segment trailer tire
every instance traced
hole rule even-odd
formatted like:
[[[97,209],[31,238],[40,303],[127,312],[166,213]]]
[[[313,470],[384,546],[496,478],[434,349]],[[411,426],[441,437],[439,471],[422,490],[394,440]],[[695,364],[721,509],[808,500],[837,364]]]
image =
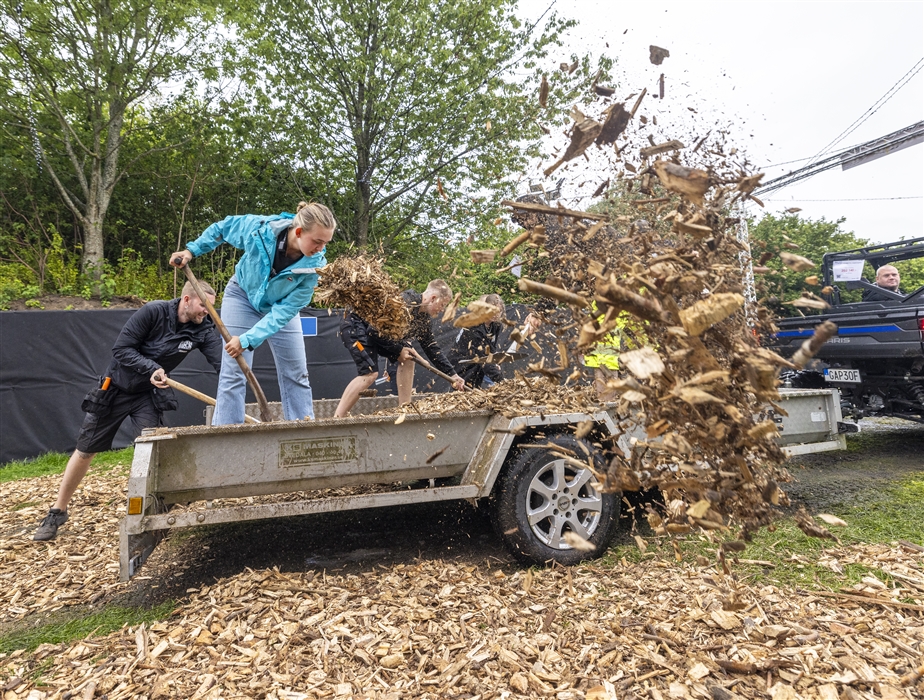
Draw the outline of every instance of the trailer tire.
[[[564,565],[572,565],[604,554],[618,524],[620,493],[603,493],[592,485],[596,482],[591,471],[570,464],[550,448],[521,447],[508,464],[495,492],[493,520],[495,528],[509,550],[517,559],[528,564],[545,564],[551,561]],[[595,469],[602,472],[606,465],[600,453],[587,442],[567,434],[551,435],[545,443],[561,447],[563,452],[576,454],[580,460],[585,454],[583,447],[587,449],[592,457]],[[567,532],[574,533],[594,546],[590,551],[573,547],[564,537]]]

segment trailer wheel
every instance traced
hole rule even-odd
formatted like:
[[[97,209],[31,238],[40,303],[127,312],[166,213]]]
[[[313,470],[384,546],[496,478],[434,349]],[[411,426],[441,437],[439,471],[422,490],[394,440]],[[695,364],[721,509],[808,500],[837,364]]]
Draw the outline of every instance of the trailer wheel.
[[[601,556],[605,551],[618,523],[620,493],[603,493],[593,485],[596,481],[589,468],[581,468],[567,461],[550,448],[526,446],[520,448],[507,467],[495,493],[494,526],[513,555],[524,563],[545,564],[551,560],[564,565],[573,565],[583,560]],[[553,435],[545,442],[562,448],[562,452],[584,456],[582,445],[592,454],[595,469],[602,471],[606,468],[602,456],[586,442],[568,434]],[[593,545],[591,552],[576,548],[566,540],[566,533],[573,533]]]

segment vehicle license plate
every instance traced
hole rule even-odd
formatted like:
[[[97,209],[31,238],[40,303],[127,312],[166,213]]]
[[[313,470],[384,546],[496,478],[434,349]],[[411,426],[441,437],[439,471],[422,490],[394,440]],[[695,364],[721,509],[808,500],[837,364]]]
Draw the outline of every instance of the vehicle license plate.
[[[835,369],[829,368],[824,370],[825,380],[829,382],[854,383],[860,383],[861,381],[859,370],[853,369]]]

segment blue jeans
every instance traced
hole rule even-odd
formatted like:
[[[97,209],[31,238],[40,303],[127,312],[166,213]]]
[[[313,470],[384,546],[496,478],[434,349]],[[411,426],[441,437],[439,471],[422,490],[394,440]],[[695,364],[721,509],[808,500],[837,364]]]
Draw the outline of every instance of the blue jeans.
[[[268,339],[275,362],[285,420],[302,420],[306,417],[314,418],[312,391],[308,379],[306,355],[300,318],[296,315],[286,326]],[[245,376],[237,362],[226,353],[222,353],[222,363],[212,424],[219,425],[244,423],[247,382]],[[221,319],[232,336],[240,336],[256,324],[264,316],[252,306],[245,292],[233,276],[225,289],[221,309]],[[242,355],[247,363],[252,366],[253,351],[245,351]]]

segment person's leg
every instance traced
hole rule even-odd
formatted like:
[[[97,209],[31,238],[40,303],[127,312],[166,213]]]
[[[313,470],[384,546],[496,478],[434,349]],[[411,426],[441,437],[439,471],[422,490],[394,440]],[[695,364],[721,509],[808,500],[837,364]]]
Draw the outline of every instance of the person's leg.
[[[244,423],[247,382],[244,374],[236,360],[223,351],[215,408],[212,419],[212,425],[220,425]],[[247,331],[263,317],[254,309],[245,293],[237,283],[234,277],[225,288],[221,309],[221,319],[231,336],[239,336]],[[252,366],[253,351],[246,351],[242,355],[247,364]]]
[[[68,461],[59,489],[55,504],[41,522],[32,538],[37,541],[47,541],[55,538],[59,527],[68,520],[68,506],[77,488],[85,476],[96,453],[110,449],[121,424],[129,414],[132,401],[131,397],[111,389],[115,393],[105,415],[86,413],[77,441],[77,446]]]
[[[362,392],[369,388],[375,381],[377,374],[370,372],[367,374],[357,376],[349,383],[345,389],[335,412],[334,417],[339,418],[348,416],[350,412],[357,402]]]
[[[397,385],[399,401],[399,406],[410,402],[413,389],[415,363],[411,360],[398,362],[397,377]]]
[[[314,418],[312,391],[308,376],[305,346],[300,317],[296,316],[289,323],[270,338],[269,342],[274,358],[285,420],[302,420]]]
[[[77,449],[72,454],[68,461],[59,489],[54,508],[65,512],[74,493],[85,476],[96,453],[92,452],[85,452]]]

